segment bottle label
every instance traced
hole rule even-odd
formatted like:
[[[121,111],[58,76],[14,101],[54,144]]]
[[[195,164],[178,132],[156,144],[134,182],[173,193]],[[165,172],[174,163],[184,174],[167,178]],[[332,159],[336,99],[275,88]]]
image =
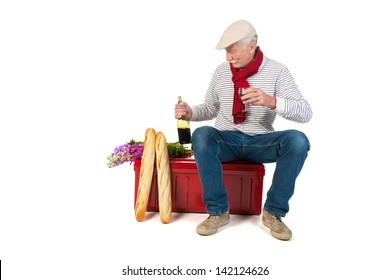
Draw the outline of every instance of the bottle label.
[[[178,120],[177,123],[177,128],[184,128],[182,129],[186,128],[190,128],[190,125],[188,121],[184,120]]]

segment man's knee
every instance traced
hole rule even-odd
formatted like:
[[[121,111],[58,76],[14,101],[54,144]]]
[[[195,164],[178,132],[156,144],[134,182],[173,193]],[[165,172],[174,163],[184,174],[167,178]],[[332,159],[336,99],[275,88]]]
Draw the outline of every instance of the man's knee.
[[[310,143],[307,137],[303,132],[296,130],[288,130],[288,142],[290,146],[293,150],[299,151],[306,152],[310,150]]]
[[[213,127],[207,126],[204,126],[196,128],[192,134],[192,142],[195,143],[203,143],[209,140],[214,133],[215,129]]]
[[[192,134],[192,148],[194,151],[197,150],[207,149],[208,146],[213,138],[213,135],[215,135],[215,130],[213,127],[207,126],[204,126],[196,128]]]

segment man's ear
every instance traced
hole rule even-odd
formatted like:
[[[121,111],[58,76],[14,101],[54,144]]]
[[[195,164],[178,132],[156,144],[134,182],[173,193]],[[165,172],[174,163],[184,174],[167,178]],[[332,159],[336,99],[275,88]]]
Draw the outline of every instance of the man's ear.
[[[253,54],[255,52],[257,45],[257,43],[253,41],[249,43],[249,50],[250,54]]]

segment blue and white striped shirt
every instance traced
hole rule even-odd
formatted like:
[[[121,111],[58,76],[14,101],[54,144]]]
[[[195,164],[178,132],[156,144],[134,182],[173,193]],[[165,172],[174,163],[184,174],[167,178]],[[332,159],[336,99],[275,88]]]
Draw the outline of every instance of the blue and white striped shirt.
[[[250,87],[262,89],[266,94],[276,97],[276,108],[273,110],[263,106],[247,105],[246,120],[239,124],[235,124],[233,120],[232,112],[234,85],[232,81],[232,74],[230,69],[229,62],[224,62],[218,66],[213,75],[203,103],[191,107],[192,111],[191,121],[197,121],[210,120],[216,118],[214,127],[219,130],[240,131],[248,135],[255,135],[268,133],[274,131],[273,124],[277,115],[289,120],[301,123],[309,122],[313,114],[309,104],[301,94],[292,76],[287,67],[280,63],[266,57],[264,57],[258,72],[247,79]]]

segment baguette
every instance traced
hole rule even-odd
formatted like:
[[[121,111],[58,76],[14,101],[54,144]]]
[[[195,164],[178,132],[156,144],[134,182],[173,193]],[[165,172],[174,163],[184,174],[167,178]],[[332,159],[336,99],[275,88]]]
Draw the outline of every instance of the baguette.
[[[135,217],[138,222],[143,221],[146,213],[149,197],[153,175],[155,158],[156,133],[153,128],[148,128],[145,132],[144,148],[141,161],[141,165],[137,197],[135,208]]]
[[[158,180],[159,209],[160,219],[163,224],[166,224],[170,222],[172,211],[171,184],[171,176],[168,152],[166,138],[162,132],[158,132],[156,142],[156,161]]]

